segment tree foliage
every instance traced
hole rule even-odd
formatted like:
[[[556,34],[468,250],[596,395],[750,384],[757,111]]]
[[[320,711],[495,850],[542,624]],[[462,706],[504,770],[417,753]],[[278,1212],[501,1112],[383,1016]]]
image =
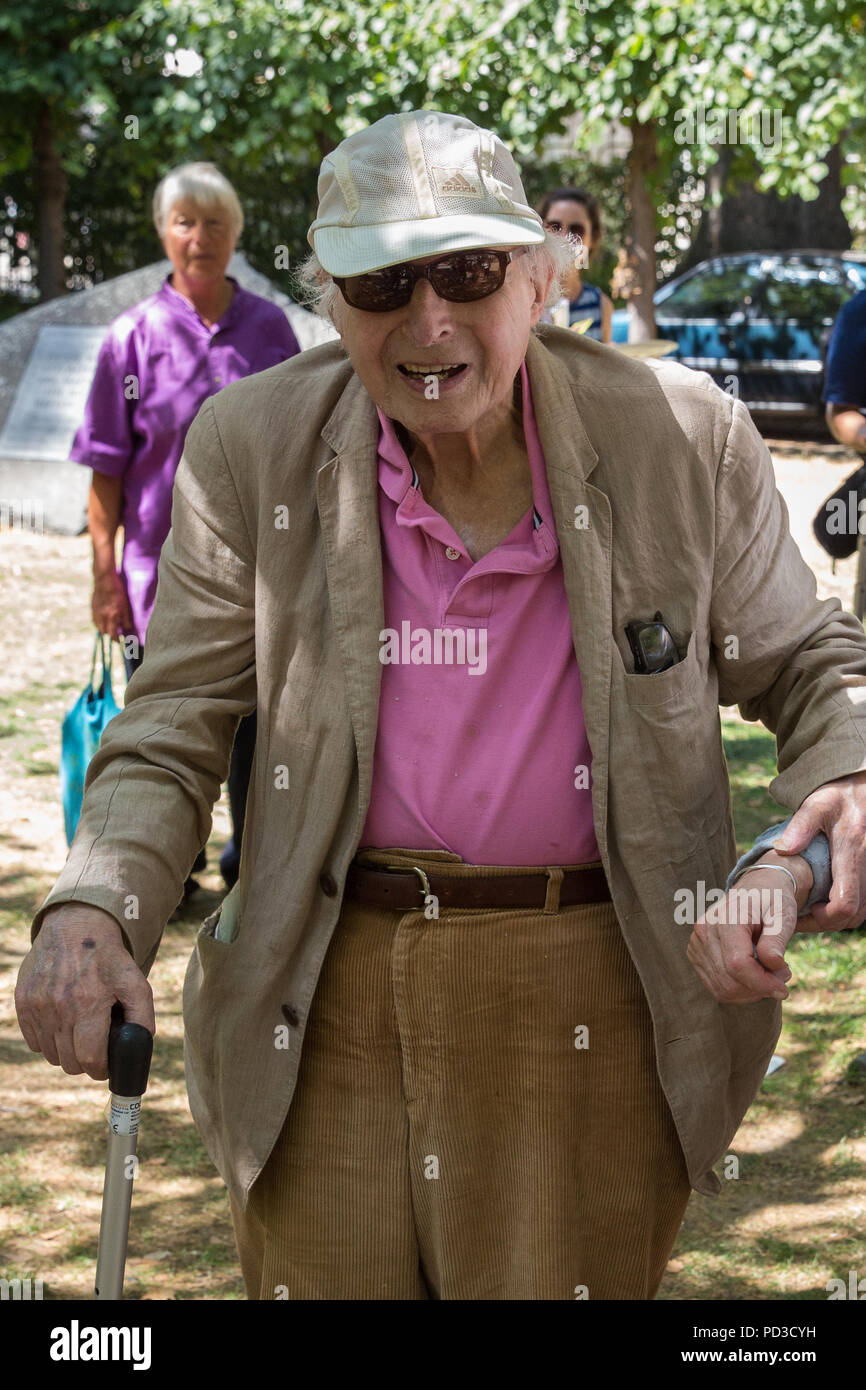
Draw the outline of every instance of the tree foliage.
[[[212,159],[237,186],[246,212],[245,250],[257,267],[273,275],[275,247],[286,245],[293,260],[305,252],[320,159],[345,135],[395,109],[449,109],[499,130],[533,180],[542,142],[576,112],[585,117],[577,135],[576,166],[585,168],[593,142],[612,120],[652,130],[656,157],[640,180],[656,226],[648,238],[674,240],[678,188],[689,187],[718,156],[718,131],[705,121],[683,140],[683,111],[736,110],[747,119],[762,111],[781,112],[785,139],[745,149],[743,168],[756,159],[761,185],[815,197],[828,150],[840,140],[857,153],[866,127],[866,25],[859,0],[474,0],[113,0],[5,0],[0,15],[0,177],[17,213],[15,227],[34,233],[38,197],[32,159],[34,121],[39,109],[50,109],[57,155],[68,180],[66,236],[74,273],[100,278],[154,257],[158,252],[148,204],[156,180],[172,165],[194,158]],[[848,164],[845,177],[862,178],[862,166]]]

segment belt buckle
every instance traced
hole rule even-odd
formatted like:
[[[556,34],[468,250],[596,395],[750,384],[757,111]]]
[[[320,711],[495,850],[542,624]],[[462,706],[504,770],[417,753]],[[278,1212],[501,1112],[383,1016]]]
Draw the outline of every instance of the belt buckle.
[[[386,871],[404,873],[408,871],[414,871],[419,877],[422,885],[420,889],[424,902],[424,906],[427,906],[427,901],[432,895],[428,878],[426,873],[420,866],[400,864],[402,865],[385,865]]]

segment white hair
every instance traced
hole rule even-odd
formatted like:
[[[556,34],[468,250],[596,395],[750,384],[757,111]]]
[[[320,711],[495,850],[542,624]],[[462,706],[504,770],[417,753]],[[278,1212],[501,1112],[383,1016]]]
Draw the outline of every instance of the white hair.
[[[211,162],[192,162],[173,169],[160,181],[155,191],[153,202],[153,218],[158,235],[163,238],[170,211],[177,202],[187,199],[202,207],[219,207],[227,217],[237,239],[243,227],[243,215],[240,203],[234,188]]]
[[[529,246],[525,257],[531,278],[541,281],[552,272],[553,276],[545,307],[553,307],[562,296],[562,283],[578,262],[582,249],[572,239],[546,230],[544,242]],[[331,275],[321,266],[315,252],[311,252],[295,269],[293,273],[300,300],[305,306],[333,325],[333,310],[341,294]]]

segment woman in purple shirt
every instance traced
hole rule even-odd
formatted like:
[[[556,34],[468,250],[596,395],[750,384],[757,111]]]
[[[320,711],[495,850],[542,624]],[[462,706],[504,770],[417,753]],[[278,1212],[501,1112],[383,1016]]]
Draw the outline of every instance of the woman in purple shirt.
[[[93,469],[87,519],[93,545],[94,587],[91,610],[98,630],[123,642],[128,677],[143,658],[146,630],[155,599],[159,556],[170,527],[173,483],[188,428],[203,402],[226,384],[277,364],[301,350],[282,309],[243,288],[225,272],[244,222],[236,191],[211,163],[191,163],[172,170],[157,186],[153,206],[154,223],[173,269],[158,292],[119,316],[110,326],[102,346],[83,421],[69,457]],[[228,779],[233,835],[221,858],[221,872],[229,887],[236,881],[256,724],[255,713],[240,721]],[[116,566],[115,539],[118,526],[123,526],[124,542],[120,570]],[[204,847],[192,868],[205,868]],[[188,877],[186,894],[198,885]]]

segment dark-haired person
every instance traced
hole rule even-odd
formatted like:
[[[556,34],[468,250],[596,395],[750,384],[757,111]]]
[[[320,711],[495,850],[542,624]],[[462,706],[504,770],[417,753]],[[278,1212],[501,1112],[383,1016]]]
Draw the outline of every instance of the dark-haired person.
[[[583,284],[581,271],[598,252],[602,237],[602,225],[600,205],[596,197],[583,188],[558,188],[546,194],[538,208],[546,230],[581,239],[583,252],[575,261],[574,269],[563,281],[563,293],[568,315],[568,326],[591,319],[585,335],[608,344],[611,339],[612,300],[596,286]]]

